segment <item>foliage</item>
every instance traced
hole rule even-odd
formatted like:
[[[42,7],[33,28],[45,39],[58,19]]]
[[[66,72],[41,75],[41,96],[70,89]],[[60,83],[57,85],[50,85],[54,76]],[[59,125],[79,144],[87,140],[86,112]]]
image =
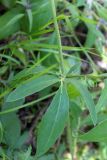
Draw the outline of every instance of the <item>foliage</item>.
[[[92,1],[86,0],[31,0],[0,0],[0,159],[7,160],[62,160],[77,159],[81,160],[86,159],[106,159],[107,155],[107,146],[106,148],[107,136],[106,134],[107,130],[107,92],[107,66],[101,66],[107,64],[106,51],[107,17],[107,0],[101,2],[97,0]],[[94,147],[91,150],[89,144],[94,145],[98,145],[98,148]],[[103,83],[103,87],[99,86]]]

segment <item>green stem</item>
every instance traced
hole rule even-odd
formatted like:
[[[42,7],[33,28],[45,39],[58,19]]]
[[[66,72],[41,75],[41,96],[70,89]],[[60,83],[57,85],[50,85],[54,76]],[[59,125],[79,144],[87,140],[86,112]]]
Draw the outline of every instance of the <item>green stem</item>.
[[[50,94],[36,100],[23,105],[9,109],[4,111],[0,112],[0,116],[1,115],[9,113],[14,112],[18,110],[23,108],[32,106],[32,105],[37,103],[50,97],[54,95],[55,95],[56,92],[54,92]]]
[[[58,45],[59,53],[60,62],[61,64],[60,65],[61,73],[63,76],[64,72],[64,67],[63,63],[64,65],[63,60],[63,54],[62,49],[61,38],[58,24],[57,19],[56,11],[55,0],[50,0],[51,2],[52,11],[53,15],[54,24],[57,36]]]

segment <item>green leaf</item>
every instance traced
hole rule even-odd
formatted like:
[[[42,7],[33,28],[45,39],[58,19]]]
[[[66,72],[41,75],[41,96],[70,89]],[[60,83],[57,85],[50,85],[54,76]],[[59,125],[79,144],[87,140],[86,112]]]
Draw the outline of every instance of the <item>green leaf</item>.
[[[49,66],[54,64],[59,62],[57,62],[58,60],[56,59],[58,59],[56,54],[54,54],[50,52],[51,53],[47,53],[51,55],[44,61],[43,62],[44,67],[45,66]],[[53,32],[49,37],[47,41],[45,42],[50,45],[52,44],[53,46],[53,44],[57,45],[57,41],[56,32]],[[46,55],[46,53],[42,52],[41,51],[41,55],[40,53],[41,57],[47,56]]]
[[[91,29],[90,29],[92,24],[90,24],[90,27],[87,34],[85,45],[85,47],[90,47],[91,48],[94,44],[96,40],[97,36],[96,37],[94,33],[93,35]],[[96,29],[96,28],[95,27],[95,29]]]
[[[99,16],[101,18],[107,21],[107,17],[106,14],[107,16],[107,11],[105,7],[100,4],[101,3],[94,2],[95,4],[94,5],[97,11],[97,13]]]
[[[20,136],[21,132],[21,128],[20,121],[16,113],[14,112],[15,113],[10,113],[5,115],[1,115],[0,118],[2,125],[4,133],[3,138],[7,145],[9,145],[9,147],[14,148],[15,148],[15,146]],[[23,104],[24,100],[20,100],[20,101],[13,102],[11,103],[7,103],[5,102],[3,106],[2,111],[6,110],[8,108],[12,108],[18,106],[16,105],[20,105]]]
[[[80,97],[80,92],[78,90],[75,86],[76,85],[74,85],[70,83],[67,85],[67,91],[70,99],[74,99],[78,97],[79,95]]]
[[[31,32],[32,28],[33,20],[32,13],[31,9],[27,9],[27,13],[29,22],[29,32]]]
[[[78,7],[85,6],[85,0],[77,0],[77,5]]]
[[[107,120],[104,121],[100,123],[94,128],[92,129],[88,132],[84,134],[79,136],[80,139],[94,142],[107,142]]]
[[[14,113],[9,113],[9,114],[1,116],[1,120],[4,130],[4,139],[6,143],[7,144],[11,147],[14,148],[16,143],[19,138],[21,133],[20,122],[17,115]]]
[[[25,9],[27,14],[27,18],[29,22],[29,32],[31,32],[33,23],[33,19],[32,10],[29,8],[32,8],[30,3],[32,2],[25,0],[20,0],[22,1],[17,1],[18,4],[22,5]],[[26,14],[23,20],[25,21],[26,17]],[[32,4],[32,6],[33,6],[33,5]],[[25,23],[24,22],[24,24],[25,24]],[[28,24],[27,23],[27,25],[28,25]]]
[[[0,76],[4,74],[8,69],[8,66],[6,65],[0,68]]]
[[[3,136],[3,127],[1,121],[0,122],[0,144],[2,142]]]
[[[16,144],[15,143],[15,148],[18,149],[23,148],[21,147],[25,146],[25,144],[28,140],[29,136],[29,132],[27,131],[28,132],[25,131],[19,138]]]
[[[55,76],[49,75],[46,75],[42,76],[38,78],[31,80],[23,84],[22,84],[18,87],[12,92],[10,94],[7,99],[8,102],[15,101],[19,99],[21,99],[34,93],[39,92],[39,91],[44,89],[51,85],[52,85],[59,81],[59,79]]]
[[[69,101],[67,93],[65,86],[61,86],[63,87],[60,87],[52,101],[52,102],[44,116],[40,124],[38,132],[37,145],[37,155],[38,157],[42,155],[54,144],[57,139],[61,134],[62,133],[65,126],[65,124],[68,118],[69,106]]]
[[[70,126],[72,131],[72,135],[74,133],[75,134],[77,132],[78,126],[79,121],[81,113],[82,113],[82,111],[80,107],[81,106],[78,106],[75,102],[71,101],[70,102],[70,115],[69,113],[70,117],[70,123],[71,121]]]
[[[102,108],[103,107],[107,105],[107,78],[105,81],[105,88],[102,90],[101,95],[97,103],[96,107],[96,111],[99,112]]]
[[[23,160],[33,160],[33,158],[31,156],[31,147],[29,147],[27,151],[23,153],[23,152],[19,154],[18,159]]]
[[[2,4],[6,6],[5,7],[9,8],[13,7],[14,4],[15,6],[16,0],[1,0]]]
[[[85,103],[89,110],[92,121],[93,121],[94,125],[96,125],[97,121],[97,116],[94,102],[92,98],[90,93],[87,88],[83,85],[77,80],[74,81],[73,79],[71,82],[74,86],[75,84],[75,86],[79,91]]]
[[[51,6],[50,1],[44,0],[36,0],[35,2],[32,0],[33,8],[32,6],[33,20],[33,31],[36,32],[38,31],[36,30],[39,30],[46,25],[49,21],[50,19],[51,21],[52,15]]]
[[[28,12],[26,18],[24,17],[22,22],[21,25],[22,29],[27,32],[29,31],[29,28],[28,21],[29,19],[30,29],[32,29],[32,33],[36,33],[40,30],[42,30],[47,24],[48,26],[48,22],[51,20],[52,16],[52,13],[50,5],[50,1],[44,0],[39,0],[33,1],[35,0],[30,0],[30,4],[31,8],[29,11],[30,11],[28,16]]]
[[[38,160],[55,160],[55,158],[53,154],[48,154],[50,155],[46,155],[44,156],[39,158]]]
[[[68,9],[71,14],[71,19],[72,17],[71,22],[72,26],[74,27],[78,24],[79,20],[79,12],[77,6],[75,6],[75,5],[71,3],[66,1],[66,8]],[[73,18],[73,22],[72,24],[72,20]],[[75,21],[74,22],[74,20],[75,20]]]
[[[2,16],[0,18],[0,39],[4,38],[11,35],[15,32],[19,30],[19,20],[25,15],[20,13],[20,9],[19,8],[15,8],[7,12]]]

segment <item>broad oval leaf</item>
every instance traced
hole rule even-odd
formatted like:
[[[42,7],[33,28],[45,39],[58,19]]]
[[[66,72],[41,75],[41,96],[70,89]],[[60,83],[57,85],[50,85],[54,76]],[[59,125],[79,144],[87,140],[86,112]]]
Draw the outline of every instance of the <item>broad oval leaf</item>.
[[[63,85],[63,87],[60,87],[52,101],[40,124],[38,132],[37,145],[37,155],[38,157],[43,155],[55,142],[57,139],[61,134],[62,133],[65,126],[65,124],[68,118],[69,106],[69,101],[66,89]]]
[[[97,142],[107,142],[107,120],[104,121],[100,123],[94,128],[92,129],[88,132],[78,137],[80,138],[80,139],[88,141]]]
[[[97,115],[94,102],[89,91],[88,90],[84,85],[81,84],[83,83],[81,83],[77,80],[74,81],[73,79],[71,82],[74,86],[75,84],[75,86],[79,91],[85,103],[89,110],[91,118],[95,126],[97,122]]]
[[[7,102],[15,101],[19,99],[21,99],[34,93],[39,92],[39,91],[44,89],[53,84],[54,84],[60,80],[55,76],[51,75],[45,75],[43,76],[42,76],[38,78],[31,80],[23,84],[22,84],[18,87],[12,92],[10,94],[7,99]]]

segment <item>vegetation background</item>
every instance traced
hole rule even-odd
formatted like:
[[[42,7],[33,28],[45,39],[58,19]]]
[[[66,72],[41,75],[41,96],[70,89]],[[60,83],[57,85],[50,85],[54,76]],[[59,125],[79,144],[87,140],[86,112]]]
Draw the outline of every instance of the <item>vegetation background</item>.
[[[107,72],[107,0],[18,0],[0,0],[0,159],[3,160],[107,160]]]

